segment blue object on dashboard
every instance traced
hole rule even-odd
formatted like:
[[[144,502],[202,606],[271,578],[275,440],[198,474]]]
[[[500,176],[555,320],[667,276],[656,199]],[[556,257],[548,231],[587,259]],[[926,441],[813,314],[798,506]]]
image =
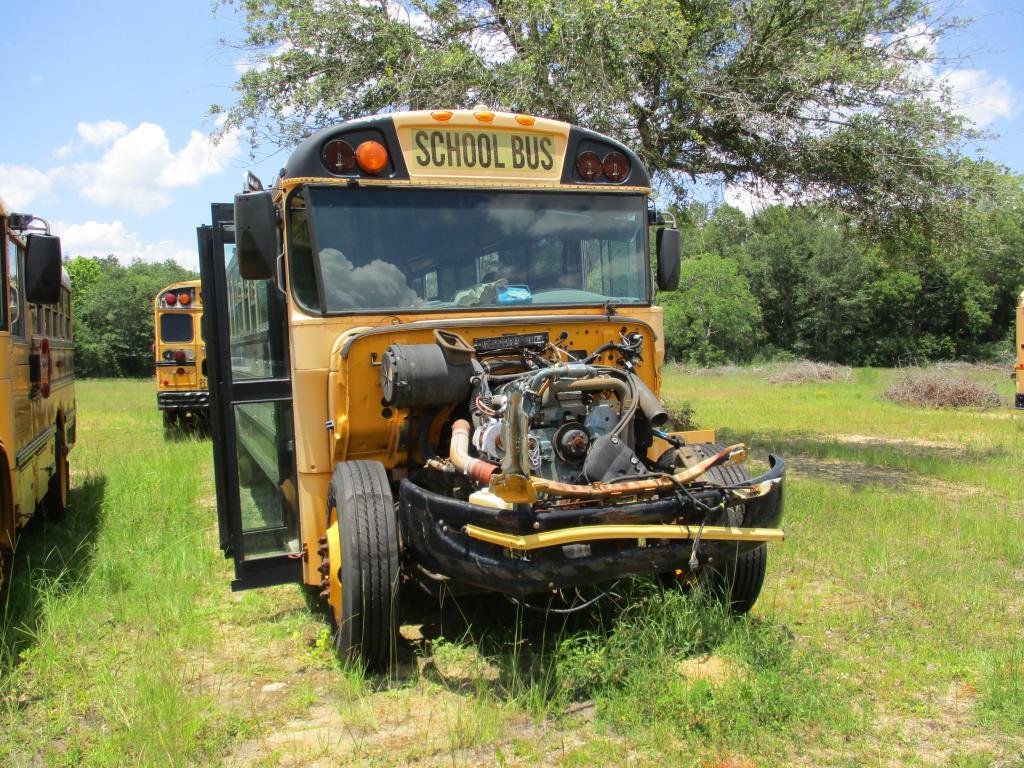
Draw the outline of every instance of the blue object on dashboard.
[[[523,303],[532,301],[532,295],[527,285],[507,285],[498,287],[497,292],[498,303]]]

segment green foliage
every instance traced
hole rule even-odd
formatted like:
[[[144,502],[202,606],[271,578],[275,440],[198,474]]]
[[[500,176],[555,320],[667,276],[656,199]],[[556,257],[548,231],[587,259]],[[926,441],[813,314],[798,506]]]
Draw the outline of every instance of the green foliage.
[[[986,190],[979,200],[957,206],[957,232],[922,224],[882,238],[826,206],[771,206],[750,218],[726,204],[709,213],[705,206],[694,206],[681,214],[683,254],[700,254],[684,264],[684,274],[707,273],[709,253],[732,268],[716,263],[716,273],[738,272],[754,299],[742,300],[735,285],[705,284],[734,298],[708,299],[684,281],[678,293],[660,297],[665,306],[668,356],[703,363],[748,360],[753,350],[737,346],[738,340],[756,342],[759,328],[764,327],[764,356],[777,356],[780,352],[800,357],[861,365],[889,365],[940,359],[993,357],[1006,353],[1016,296],[1024,282],[1024,191],[1021,178],[982,163],[974,167]],[[735,311],[727,315],[728,331],[716,338],[679,330],[696,327],[706,303],[723,303]]]
[[[91,258],[76,256],[65,264],[71,277],[76,351],[76,370],[79,376],[94,377],[142,377],[152,375],[153,369],[151,346],[154,340],[153,317],[153,299],[159,290],[169,284],[195,278],[196,274],[169,260],[155,265],[138,261],[124,267],[115,257]]]
[[[761,331],[761,314],[746,278],[741,274],[735,261],[713,253],[705,253],[682,263],[679,290],[663,296],[666,349],[669,356],[676,359],[684,359],[700,365],[709,365],[731,360],[748,360],[756,350]]]
[[[484,105],[580,123],[631,143],[665,188],[679,192],[695,178],[749,180],[826,199],[886,229],[934,210],[937,201],[962,199],[973,190],[953,146],[972,133],[938,86],[923,74],[937,63],[935,42],[959,20],[932,14],[924,0],[878,0],[853,4],[840,0],[792,3],[787,0],[622,0],[410,0],[394,3],[335,0],[313,3],[288,0],[222,0],[245,13],[245,37],[239,44],[255,64],[238,78],[236,103],[211,109],[228,117],[223,129],[245,128],[257,145],[290,146],[316,128],[342,120],[392,110]]]

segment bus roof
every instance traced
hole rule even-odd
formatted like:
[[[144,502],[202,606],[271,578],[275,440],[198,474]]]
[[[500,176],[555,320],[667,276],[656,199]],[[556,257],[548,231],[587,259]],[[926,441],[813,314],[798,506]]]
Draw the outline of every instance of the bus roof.
[[[360,118],[322,129],[298,144],[282,172],[281,185],[288,187],[304,181],[335,180],[345,182],[399,182],[449,185],[496,186],[527,188],[568,186],[599,191],[635,191],[651,189],[650,175],[636,154],[623,143],[585,128],[558,121],[526,115],[478,109],[397,112]],[[373,141],[383,145],[387,152],[385,167],[376,174],[364,172],[355,158],[362,144]],[[581,156],[586,154],[598,173],[584,178],[579,169]],[[619,164],[611,175],[602,171],[611,153],[619,153]]]

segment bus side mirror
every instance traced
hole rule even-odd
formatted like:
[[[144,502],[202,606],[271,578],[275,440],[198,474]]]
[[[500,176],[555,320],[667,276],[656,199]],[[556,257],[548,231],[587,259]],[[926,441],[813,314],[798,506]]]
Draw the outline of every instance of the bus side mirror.
[[[265,280],[274,277],[278,252],[277,219],[271,191],[255,191],[236,194],[234,200],[234,213],[236,248],[240,274],[243,279],[256,280]]]
[[[677,289],[679,284],[681,260],[679,230],[666,227],[657,231],[656,238],[657,262],[657,288],[662,291],[673,291]]]
[[[43,234],[28,234],[27,239],[27,247],[25,261],[25,300],[30,303],[51,305],[59,302],[62,279],[62,258],[60,237]]]

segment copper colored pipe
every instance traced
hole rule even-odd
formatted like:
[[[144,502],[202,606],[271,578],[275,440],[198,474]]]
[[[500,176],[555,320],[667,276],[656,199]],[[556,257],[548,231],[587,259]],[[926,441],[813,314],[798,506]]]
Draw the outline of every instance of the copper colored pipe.
[[[453,422],[449,457],[453,466],[468,477],[484,484],[489,484],[491,477],[499,470],[498,466],[489,462],[474,458],[469,455],[470,434],[470,425],[464,418]]]
[[[747,450],[743,444],[736,444],[725,449],[693,466],[673,475],[671,479],[667,477],[661,477],[618,483],[601,482],[590,485],[580,485],[563,483],[536,476],[530,476],[530,482],[535,491],[558,497],[586,499],[640,494],[673,490],[677,484],[684,484],[692,482],[704,474],[710,469],[726,461],[735,453],[740,453],[744,458]]]

